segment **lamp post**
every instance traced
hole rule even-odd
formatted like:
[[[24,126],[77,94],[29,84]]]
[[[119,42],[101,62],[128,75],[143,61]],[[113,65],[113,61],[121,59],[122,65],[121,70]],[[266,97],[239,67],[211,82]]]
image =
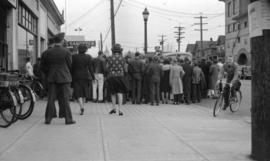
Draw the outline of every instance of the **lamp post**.
[[[144,43],[144,51],[146,55],[147,53],[147,23],[149,15],[149,13],[146,7],[145,9],[142,14],[143,14],[144,24],[144,29],[145,27],[144,31],[145,29],[144,34],[144,40],[145,38]]]

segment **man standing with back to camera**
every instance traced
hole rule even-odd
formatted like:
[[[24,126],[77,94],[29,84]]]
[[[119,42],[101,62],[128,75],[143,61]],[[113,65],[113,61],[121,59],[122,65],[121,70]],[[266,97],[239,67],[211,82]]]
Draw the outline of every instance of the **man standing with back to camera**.
[[[54,115],[55,100],[58,99],[60,112],[58,117],[65,117],[65,122],[68,126],[68,124],[73,124],[76,122],[72,119],[72,115],[69,102],[70,84],[72,80],[70,71],[72,63],[72,58],[71,54],[67,49],[63,47],[64,38],[65,34],[64,33],[60,33],[55,36],[55,46],[52,48],[44,52],[41,59],[41,69],[45,74],[48,84],[49,91],[48,92],[48,100],[45,115],[45,124],[50,124],[52,119]]]

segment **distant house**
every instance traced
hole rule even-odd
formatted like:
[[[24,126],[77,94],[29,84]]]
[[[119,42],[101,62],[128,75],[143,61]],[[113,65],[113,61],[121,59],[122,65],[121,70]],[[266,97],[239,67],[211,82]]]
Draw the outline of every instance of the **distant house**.
[[[225,36],[224,35],[220,35],[217,40],[216,49],[217,47],[217,54],[218,58],[226,59],[225,58]]]
[[[186,52],[190,52],[193,56],[194,58],[195,54],[195,49],[194,51],[195,47],[195,44],[188,44],[186,48]]]
[[[212,60],[213,58],[217,58],[217,46],[216,48],[217,42],[212,40],[212,39],[211,37],[210,41],[203,41],[202,44],[202,49],[201,47],[201,43],[200,41],[196,41],[195,46],[194,52],[195,50],[194,56],[195,54],[194,58],[196,58],[198,60],[204,59],[208,60]]]

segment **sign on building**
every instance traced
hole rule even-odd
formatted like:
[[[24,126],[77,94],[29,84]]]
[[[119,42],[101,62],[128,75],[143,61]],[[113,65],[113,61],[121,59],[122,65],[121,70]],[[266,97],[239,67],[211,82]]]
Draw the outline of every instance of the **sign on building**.
[[[259,0],[261,1],[256,1],[250,4],[249,3],[248,9],[249,27],[250,38],[260,36],[264,35],[263,34],[263,30],[266,29],[270,29],[270,4],[268,0]]]
[[[67,46],[71,46],[76,47],[80,45],[80,44],[84,44],[87,45],[88,48],[95,47],[96,45],[96,41],[67,41]]]

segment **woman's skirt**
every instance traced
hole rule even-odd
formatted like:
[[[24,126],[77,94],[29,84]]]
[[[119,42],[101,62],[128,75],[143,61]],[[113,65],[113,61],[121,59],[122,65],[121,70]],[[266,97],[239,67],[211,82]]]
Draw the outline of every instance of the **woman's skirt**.
[[[126,93],[128,88],[128,85],[125,78],[123,77],[125,76],[112,76],[107,79],[108,87],[107,85],[108,91],[111,94],[123,93]]]
[[[73,97],[76,99],[81,98],[79,97],[84,98],[89,98],[89,94],[90,94],[89,88],[90,80],[75,80],[72,82],[73,90]]]

